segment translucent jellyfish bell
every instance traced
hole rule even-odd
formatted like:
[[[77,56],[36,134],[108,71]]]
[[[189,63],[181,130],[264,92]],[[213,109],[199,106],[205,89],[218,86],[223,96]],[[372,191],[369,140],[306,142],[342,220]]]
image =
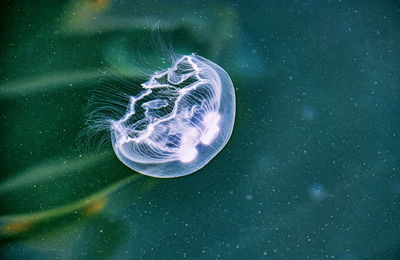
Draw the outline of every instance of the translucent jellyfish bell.
[[[129,96],[129,101],[126,105],[126,112],[120,119],[108,119],[111,135],[112,145],[118,159],[130,168],[144,175],[166,178],[188,175],[204,167],[227,143],[232,133],[235,115],[235,96],[232,81],[226,72],[216,64],[200,56],[192,54],[182,56],[175,60],[170,68],[155,72],[151,75],[149,80],[141,85],[143,90],[135,96]]]

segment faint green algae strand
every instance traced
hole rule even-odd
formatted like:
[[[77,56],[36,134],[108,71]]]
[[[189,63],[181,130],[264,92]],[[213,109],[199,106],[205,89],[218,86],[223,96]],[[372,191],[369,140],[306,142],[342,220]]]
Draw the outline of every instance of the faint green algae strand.
[[[89,217],[102,211],[105,207],[107,203],[107,197],[113,192],[128,184],[143,178],[141,175],[131,175],[120,180],[106,187],[100,191],[95,193],[92,195],[80,200],[48,210],[25,214],[17,214],[0,216],[0,238],[8,237],[21,234],[30,230],[36,226],[46,224],[46,222],[61,218],[67,218],[69,214],[79,215],[78,219],[82,218]],[[149,191],[154,187],[155,182],[148,178],[145,183],[141,183],[140,187],[137,187],[137,194],[143,195]]]
[[[157,23],[162,31],[173,31],[186,30],[190,32],[190,36],[195,40],[203,43],[207,43],[207,52],[205,56],[212,56],[216,62],[217,57],[235,50],[231,48],[221,48],[224,46],[235,46],[237,39],[239,30],[237,26],[238,15],[234,9],[228,6],[221,4],[213,4],[213,8],[205,8],[199,4],[187,2],[184,6],[180,1],[174,2],[161,2],[157,4],[158,8],[153,8],[153,4],[138,5],[135,1],[129,2],[122,6],[117,5],[107,4],[108,1],[101,1],[105,4],[95,5],[82,1],[77,0],[71,2],[66,8],[64,14],[60,19],[60,26],[57,33],[68,35],[75,35],[106,34],[109,32],[138,32],[136,31],[149,32]],[[160,10],[171,10],[172,5],[175,14],[171,16],[170,12],[160,12]],[[195,16],[186,10],[194,9],[199,13]],[[215,28],[219,28],[219,33],[214,33],[213,37],[209,37],[210,33],[215,31]],[[134,8],[135,13],[132,13],[130,8]]]
[[[74,158],[62,159],[38,165],[11,176],[0,184],[0,195],[2,200],[8,200],[7,206],[16,204],[17,209],[2,207],[3,214],[0,218],[0,239],[27,234],[31,231],[35,233],[37,229],[41,230],[44,226],[48,230],[62,228],[67,223],[72,223],[99,213],[103,211],[107,205],[109,196],[112,192],[117,191],[127,184],[133,184],[134,193],[129,196],[131,200],[146,193],[152,189],[157,182],[153,179],[146,178],[141,175],[128,172],[123,176],[115,176],[117,180],[106,182],[100,181],[106,175],[113,176],[115,168],[111,161],[107,163],[108,159],[113,158],[110,151],[106,151],[87,155],[79,155]],[[91,173],[95,173],[93,177],[97,179],[95,186],[104,185],[104,187],[93,191],[87,187],[92,181],[88,181],[82,178]],[[79,197],[71,198],[67,194],[75,193],[75,189],[64,188],[71,182],[76,186],[83,187],[83,190],[77,189]],[[106,162],[107,167],[101,167],[102,171],[90,171],[94,167],[98,167]],[[65,223],[60,226],[57,221]],[[40,207],[34,206],[39,202]]]
[[[33,95],[39,93],[47,93],[61,88],[63,89],[67,88],[71,89],[84,83],[91,80],[98,78],[102,73],[98,70],[89,70],[85,71],[77,71],[73,72],[65,71],[55,72],[35,77],[16,80],[0,84],[0,97],[8,98],[9,97],[20,96]]]
[[[150,29],[156,24],[160,25],[161,29],[170,30],[174,30],[186,26],[195,27],[197,32],[201,34],[206,32],[210,32],[209,28],[223,28],[221,37],[216,34],[214,38],[222,38],[228,34],[235,30],[235,19],[237,15],[233,9],[223,5],[216,5],[215,8],[201,8],[196,4],[187,3],[183,5],[179,3],[161,2],[158,5],[159,9],[152,8],[152,4],[142,5],[132,2],[131,5],[136,11],[132,13],[127,6],[122,6],[105,4],[101,5],[94,5],[86,1],[75,0],[70,2],[66,8],[65,15],[61,17],[60,33],[75,34],[95,34],[113,31],[126,31]],[[186,11],[191,8],[196,8],[197,12],[202,13],[202,19]],[[171,9],[172,4],[175,15],[171,16],[169,12],[159,12],[160,9],[169,10]],[[207,23],[202,22],[206,19],[210,21]],[[175,19],[178,15],[181,19]]]
[[[59,178],[65,177],[69,175],[80,171],[84,168],[94,164],[99,164],[112,154],[109,152],[104,152],[102,153],[97,153],[79,157],[77,158],[66,160],[58,160],[53,162],[41,164],[37,166],[32,167],[22,172],[13,175],[0,183],[0,193],[8,192],[15,189],[19,189],[25,186],[29,186],[38,185],[42,184],[46,182],[51,182],[55,181]]]

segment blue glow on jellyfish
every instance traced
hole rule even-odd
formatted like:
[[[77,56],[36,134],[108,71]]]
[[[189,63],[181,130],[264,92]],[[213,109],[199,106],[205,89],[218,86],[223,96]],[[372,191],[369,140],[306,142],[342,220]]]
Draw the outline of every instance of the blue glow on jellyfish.
[[[136,95],[129,95],[119,92],[118,97],[129,97],[126,104],[114,99],[104,104],[107,95],[103,96],[102,108],[97,108],[94,112],[110,108],[114,105],[121,107],[125,112],[120,118],[109,118],[101,116],[94,117],[89,123],[96,125],[107,125],[111,134],[112,146],[119,160],[132,169],[142,174],[155,177],[167,178],[188,175],[202,168],[223,149],[230,137],[233,129],[235,114],[235,94],[231,79],[223,69],[214,63],[200,56],[194,54],[181,56],[174,60],[171,67],[151,74],[149,80],[141,85],[141,91]]]

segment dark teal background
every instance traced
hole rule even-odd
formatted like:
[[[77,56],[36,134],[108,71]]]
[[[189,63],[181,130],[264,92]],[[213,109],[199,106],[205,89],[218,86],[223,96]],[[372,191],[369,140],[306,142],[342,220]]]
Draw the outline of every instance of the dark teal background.
[[[1,7],[0,68],[0,175],[0,253],[3,259],[328,259],[400,259],[400,122],[400,5],[398,1],[129,1],[5,1]],[[84,126],[88,91],[105,77],[102,71],[108,68],[132,74],[132,81],[139,85],[140,79],[133,79],[136,74],[163,66],[162,54],[155,52],[149,44],[154,24],[158,24],[174,45],[176,52],[186,54],[195,52],[218,64],[228,72],[235,86],[237,101],[236,121],[233,134],[228,144],[206,167],[191,175],[174,179],[155,179],[135,173],[118,161],[109,144],[98,150],[76,138]],[[90,205],[104,205],[89,215]]]

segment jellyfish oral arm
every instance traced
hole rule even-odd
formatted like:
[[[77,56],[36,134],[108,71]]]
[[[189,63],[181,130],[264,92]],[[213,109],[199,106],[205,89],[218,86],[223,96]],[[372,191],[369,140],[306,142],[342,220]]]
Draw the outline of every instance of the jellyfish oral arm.
[[[219,124],[220,120],[220,116],[219,113],[215,112],[211,112],[204,117],[203,122],[206,128],[202,137],[200,141],[204,144],[206,145],[210,145],[213,140],[215,139],[218,134],[220,130]]]
[[[197,146],[199,137],[202,134],[194,127],[186,127],[185,132],[184,132],[180,141],[180,148],[178,153],[178,157],[181,162],[186,163],[193,161],[197,156],[198,153],[196,147]]]
[[[152,90],[150,89],[145,89],[147,90],[139,94],[139,96],[135,97],[130,97],[130,101],[128,106],[128,110],[127,113],[117,122],[123,122],[127,120],[133,115],[135,114],[135,105],[137,101],[152,93]]]

